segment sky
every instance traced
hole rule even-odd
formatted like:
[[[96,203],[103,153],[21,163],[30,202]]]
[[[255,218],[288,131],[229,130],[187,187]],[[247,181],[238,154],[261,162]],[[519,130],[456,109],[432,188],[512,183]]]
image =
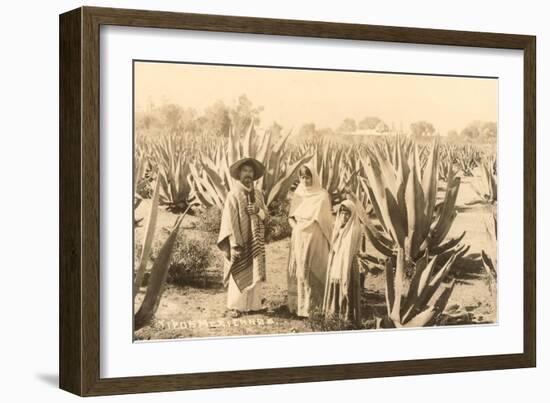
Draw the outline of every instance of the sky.
[[[207,107],[220,100],[229,105],[234,104],[240,95],[246,94],[255,106],[264,106],[261,116],[261,126],[268,127],[275,121],[285,129],[298,129],[305,123],[315,123],[317,128],[337,128],[345,118],[353,118],[358,122],[366,116],[376,116],[397,129],[401,127],[407,131],[412,122],[425,120],[433,124],[437,132],[445,136],[451,129],[459,131],[473,120],[498,121],[498,80],[493,78],[454,77],[379,73],[231,66],[217,66],[171,63],[135,62],[135,105],[137,111],[146,109],[150,102],[158,105],[167,102],[193,108],[200,113]]]

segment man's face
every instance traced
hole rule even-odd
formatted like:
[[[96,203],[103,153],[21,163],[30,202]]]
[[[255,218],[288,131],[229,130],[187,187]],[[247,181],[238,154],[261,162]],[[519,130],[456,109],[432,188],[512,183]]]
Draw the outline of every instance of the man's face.
[[[239,179],[246,187],[250,187],[252,185],[253,181],[254,174],[254,170],[251,166],[247,165],[243,165],[240,169],[240,174]]]

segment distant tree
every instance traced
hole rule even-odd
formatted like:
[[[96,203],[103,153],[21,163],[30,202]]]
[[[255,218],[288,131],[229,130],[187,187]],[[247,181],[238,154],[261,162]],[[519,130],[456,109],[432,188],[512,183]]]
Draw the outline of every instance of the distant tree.
[[[432,136],[435,131],[435,130],[434,126],[430,123],[426,121],[418,121],[416,122],[415,122],[410,125],[411,135],[415,138],[419,138],[425,136]]]
[[[201,129],[207,133],[214,134],[225,138],[228,134],[231,121],[229,109],[222,101],[217,101],[216,103],[206,108],[203,115],[199,118]]]
[[[141,111],[136,113],[136,127],[139,129],[143,129],[148,130],[160,123],[158,118],[154,112],[146,111]]]
[[[238,99],[236,105],[229,110],[229,115],[234,128],[237,132],[243,134],[253,121],[255,125],[258,125],[260,121],[259,114],[263,111],[263,107],[261,106],[254,107],[252,102],[248,98],[247,96],[243,94]]]
[[[471,142],[494,142],[496,139],[497,131],[497,127],[496,122],[473,121],[465,127],[461,132],[460,136],[463,140]]]
[[[341,132],[352,132],[356,131],[357,127],[355,120],[350,118],[346,118],[341,124],[338,129]]]
[[[372,130],[377,128],[381,123],[385,125],[385,124],[379,117],[369,116],[371,117],[366,117],[359,122],[358,127],[359,129],[364,130]]]
[[[376,125],[375,130],[376,132],[381,133],[385,133],[389,132],[389,128],[387,124],[385,122],[381,121]]]
[[[177,105],[172,103],[168,103],[163,105],[160,109],[160,114],[161,112],[162,119],[169,130],[172,131],[176,130],[178,127],[183,114],[182,108]]]
[[[181,115],[179,120],[179,124],[176,129],[183,132],[193,132],[196,130],[197,122],[196,123],[197,114],[195,110],[191,108],[186,108],[181,110]]]
[[[459,135],[457,131],[453,129],[454,130],[450,130],[447,134],[447,140],[451,142],[455,142],[459,140]]]
[[[327,128],[323,128],[316,130],[316,135],[320,137],[328,136],[332,136],[335,134],[333,129],[328,127]]]
[[[486,122],[482,125],[481,130],[481,137],[482,141],[487,142],[495,142],[497,137],[497,126],[496,122]]]
[[[140,128],[148,130],[154,126],[159,124],[158,112],[152,99],[153,98],[148,97],[147,106],[143,109],[136,112],[136,124],[137,128]]]
[[[300,128],[299,135],[305,137],[310,137],[315,136],[316,132],[316,127],[314,123],[309,123],[305,124]]]
[[[469,124],[461,131],[460,136],[463,140],[470,141],[476,141],[479,139],[480,131],[480,122],[478,121],[474,121]]]
[[[270,127],[267,130],[273,134],[271,135],[275,138],[279,137],[283,128],[281,125],[274,121]]]
[[[188,108],[182,108],[181,106],[171,103],[166,103],[160,109],[160,115],[167,129],[172,132],[176,131],[180,132],[191,131],[195,130],[195,125],[196,113],[194,109]]]

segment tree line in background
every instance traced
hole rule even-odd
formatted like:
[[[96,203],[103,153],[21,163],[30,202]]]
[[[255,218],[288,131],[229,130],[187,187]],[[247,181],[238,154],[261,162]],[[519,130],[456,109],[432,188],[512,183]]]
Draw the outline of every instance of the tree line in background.
[[[196,133],[205,133],[221,137],[228,137],[231,125],[238,132],[242,132],[253,123],[256,127],[260,125],[260,116],[264,108],[260,106],[255,106],[244,93],[230,105],[219,100],[207,107],[202,114],[191,108],[186,108],[176,104],[167,102],[157,106],[150,102],[146,109],[136,112],[136,127],[138,131],[154,133],[160,131]],[[337,128],[324,127],[320,128],[313,123],[305,123],[298,131],[301,137],[311,138],[347,134],[367,134],[380,135],[404,131],[402,127],[397,130],[376,116],[367,116],[358,121],[352,118],[345,118]],[[452,130],[447,133],[447,141],[459,143],[496,143],[497,129],[496,122],[475,120],[471,122],[460,131]],[[409,133],[411,137],[417,139],[428,138],[439,134],[433,124],[423,119],[410,124]],[[267,129],[276,137],[280,135],[282,127],[278,122],[273,122]]]

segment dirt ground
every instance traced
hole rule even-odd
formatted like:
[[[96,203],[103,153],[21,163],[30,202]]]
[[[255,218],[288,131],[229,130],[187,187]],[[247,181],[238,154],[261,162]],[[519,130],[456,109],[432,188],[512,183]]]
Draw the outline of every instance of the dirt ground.
[[[267,282],[262,284],[262,293],[265,310],[233,319],[226,315],[226,293],[221,283],[223,257],[214,244],[213,235],[197,229],[199,218],[187,215],[181,230],[187,239],[197,239],[212,244],[213,258],[206,273],[209,280],[205,285],[185,286],[167,285],[163,294],[153,323],[135,332],[135,339],[141,340],[261,334],[276,334],[315,331],[315,323],[289,314],[286,305],[286,273],[289,245],[289,238],[266,244]],[[496,292],[491,292],[479,256],[482,249],[486,250],[492,245],[486,231],[486,222],[491,216],[491,208],[478,202],[479,198],[473,187],[481,179],[477,176],[463,178],[457,201],[458,214],[448,237],[455,237],[466,231],[463,243],[470,246],[468,254],[456,264],[453,271],[457,277],[457,283],[438,325],[455,325],[493,323],[497,322],[497,301]],[[385,315],[385,280],[383,272],[373,270],[365,275],[362,299],[363,328],[374,327],[375,318]],[[162,209],[159,213],[155,239],[164,239],[177,216]],[[151,203],[146,199],[136,210],[136,218],[145,217]],[[136,244],[141,245],[144,229],[144,225],[136,229]],[[136,310],[139,305],[144,291],[143,287],[136,301]]]

